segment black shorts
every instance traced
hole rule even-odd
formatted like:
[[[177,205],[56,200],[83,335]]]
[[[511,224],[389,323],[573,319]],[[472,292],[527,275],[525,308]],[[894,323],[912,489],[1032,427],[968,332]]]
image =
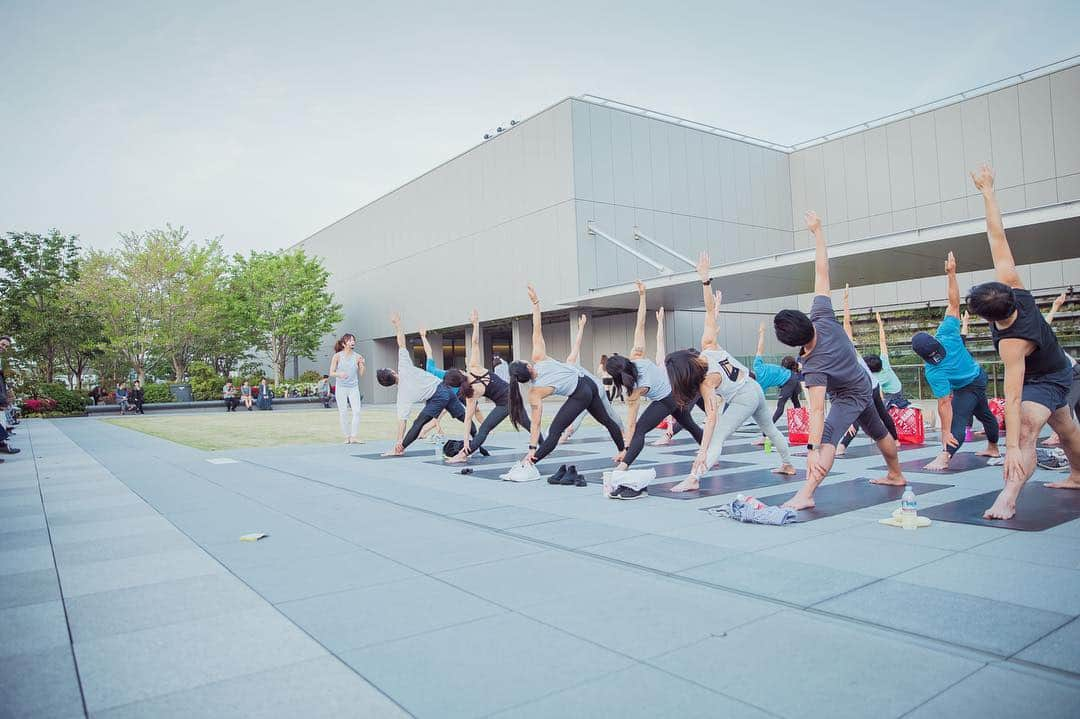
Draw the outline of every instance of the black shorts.
[[[1074,379],[1074,369],[1070,366],[1055,373],[1033,377],[1025,377],[1022,393],[1022,401],[1029,401],[1038,403],[1046,407],[1052,412],[1068,404],[1068,398]]]
[[[834,396],[825,421],[821,444],[839,444],[849,427],[854,425],[863,429],[875,442],[887,436],[889,432],[877,410],[871,390],[864,396]]]

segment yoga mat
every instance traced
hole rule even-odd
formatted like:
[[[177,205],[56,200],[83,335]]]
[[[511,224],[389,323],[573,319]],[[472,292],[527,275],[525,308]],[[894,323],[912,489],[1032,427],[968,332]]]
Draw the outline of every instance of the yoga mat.
[[[901,468],[906,473],[941,475],[958,473],[987,467],[988,458],[976,456],[973,452],[958,452],[952,459],[948,468],[940,471],[928,470],[922,468],[934,458],[928,457],[924,459],[912,460],[901,462]],[[870,468],[874,470],[888,470],[885,465]]]
[[[1075,519],[1080,518],[1080,491],[1048,488],[1040,482],[1029,482],[1022,491],[1018,499],[1016,515],[1010,520],[992,520],[983,518],[982,513],[991,506],[998,494],[997,490],[921,510],[919,514],[934,520],[1024,531],[1042,531]]]
[[[486,465],[513,464],[525,456],[527,450],[523,449],[517,452],[494,454],[487,457],[475,453],[467,464],[457,465],[447,464],[443,461],[429,460],[424,463],[435,465],[453,467],[474,466],[482,464]],[[580,450],[562,449],[557,449],[548,454],[545,460],[564,457],[587,456],[589,452]]]
[[[647,493],[652,496],[674,499],[687,500],[752,489],[805,480],[805,470],[799,469],[796,475],[782,475],[773,473],[767,469],[755,469],[738,472],[704,477],[700,480],[700,489],[693,491],[676,493],[669,491],[677,482],[650,485],[647,489]]]
[[[864,458],[877,456],[881,457],[881,453],[876,444],[859,444],[861,445],[849,447],[846,453],[842,456],[836,456],[837,460],[852,458]],[[914,449],[924,449],[933,446],[929,444],[901,444],[900,449],[901,452]],[[795,456],[805,457],[808,453],[804,450],[791,453]]]
[[[899,502],[904,491],[904,486],[876,485],[869,482],[867,478],[859,478],[843,482],[819,486],[814,496],[816,507],[811,509],[798,511],[797,521],[804,522],[845,513],[890,502]],[[911,487],[916,496],[952,487],[954,485],[909,482],[906,486]],[[757,498],[766,504],[779,506],[792,497],[795,491]]]
[[[425,444],[425,449],[407,449],[404,455],[398,456],[383,457],[381,453],[352,454],[351,456],[364,459],[372,459],[376,460],[385,459],[401,459],[415,457],[425,456],[429,458],[433,458],[435,445]],[[509,449],[505,447],[487,447],[488,451],[504,450]]]
[[[561,464],[575,465],[580,475],[591,471],[612,469],[616,466],[610,458],[587,459],[583,461],[577,461],[553,462],[545,458],[537,467],[543,479],[555,473]],[[473,476],[488,479],[500,479],[500,475],[506,473],[510,467],[503,468],[488,468],[475,471],[469,476]],[[599,484],[602,480],[601,474],[596,472],[595,477],[591,476],[586,478]],[[643,460],[635,463],[634,467],[651,465],[651,463]],[[457,467],[460,465],[450,465],[450,467]]]
[[[725,444],[722,455],[722,457],[753,452],[757,452],[763,455],[765,454],[763,447],[746,444],[729,445]],[[668,452],[665,455],[694,456],[698,453],[698,449],[688,449],[676,451]],[[664,448],[654,448],[658,450]]]

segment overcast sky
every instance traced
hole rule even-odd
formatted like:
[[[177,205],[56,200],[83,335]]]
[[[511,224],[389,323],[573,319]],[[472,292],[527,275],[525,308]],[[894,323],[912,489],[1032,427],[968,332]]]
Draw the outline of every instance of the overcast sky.
[[[0,231],[61,229],[93,246],[110,247],[119,232],[183,223],[198,238],[221,235],[228,251],[286,247],[478,142],[487,129],[527,116],[569,95],[597,94],[783,143],[796,142],[1080,53],[1080,2],[1035,0],[1029,2],[771,3],[768,11],[744,2],[468,2],[201,2],[68,2],[0,0],[0,169]]]

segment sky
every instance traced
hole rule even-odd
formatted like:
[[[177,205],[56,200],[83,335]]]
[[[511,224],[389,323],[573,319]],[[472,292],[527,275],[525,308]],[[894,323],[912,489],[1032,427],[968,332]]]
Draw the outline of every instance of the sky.
[[[592,93],[789,145],[1080,53],[1080,3],[1036,0],[1028,2],[767,3],[679,1],[569,2],[320,2],[69,2],[0,0],[0,232],[60,230],[95,248],[114,247],[119,233],[183,224],[196,239],[220,236],[228,252],[285,248],[479,142],[487,130],[531,115],[568,96]]]

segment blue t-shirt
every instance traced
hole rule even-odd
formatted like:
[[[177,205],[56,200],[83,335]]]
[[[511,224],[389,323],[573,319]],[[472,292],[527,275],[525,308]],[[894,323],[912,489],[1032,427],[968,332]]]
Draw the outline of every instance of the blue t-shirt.
[[[438,368],[432,359],[428,358],[426,361],[425,370],[429,373],[440,379],[445,379],[446,371]]]
[[[871,373],[880,386],[883,393],[888,394],[896,394],[902,392],[902,383],[892,368],[887,354],[879,354],[882,367],[881,372]]]
[[[779,365],[765,363],[760,356],[755,356],[752,367],[756,380],[761,386],[763,390],[767,390],[772,387],[780,387],[787,383],[791,377],[791,371]]]
[[[946,357],[937,365],[925,364],[925,376],[934,396],[939,399],[948,396],[954,391],[969,384],[981,374],[981,368],[968,351],[960,334],[960,320],[953,316],[946,316],[940,324],[935,336],[945,349]]]

